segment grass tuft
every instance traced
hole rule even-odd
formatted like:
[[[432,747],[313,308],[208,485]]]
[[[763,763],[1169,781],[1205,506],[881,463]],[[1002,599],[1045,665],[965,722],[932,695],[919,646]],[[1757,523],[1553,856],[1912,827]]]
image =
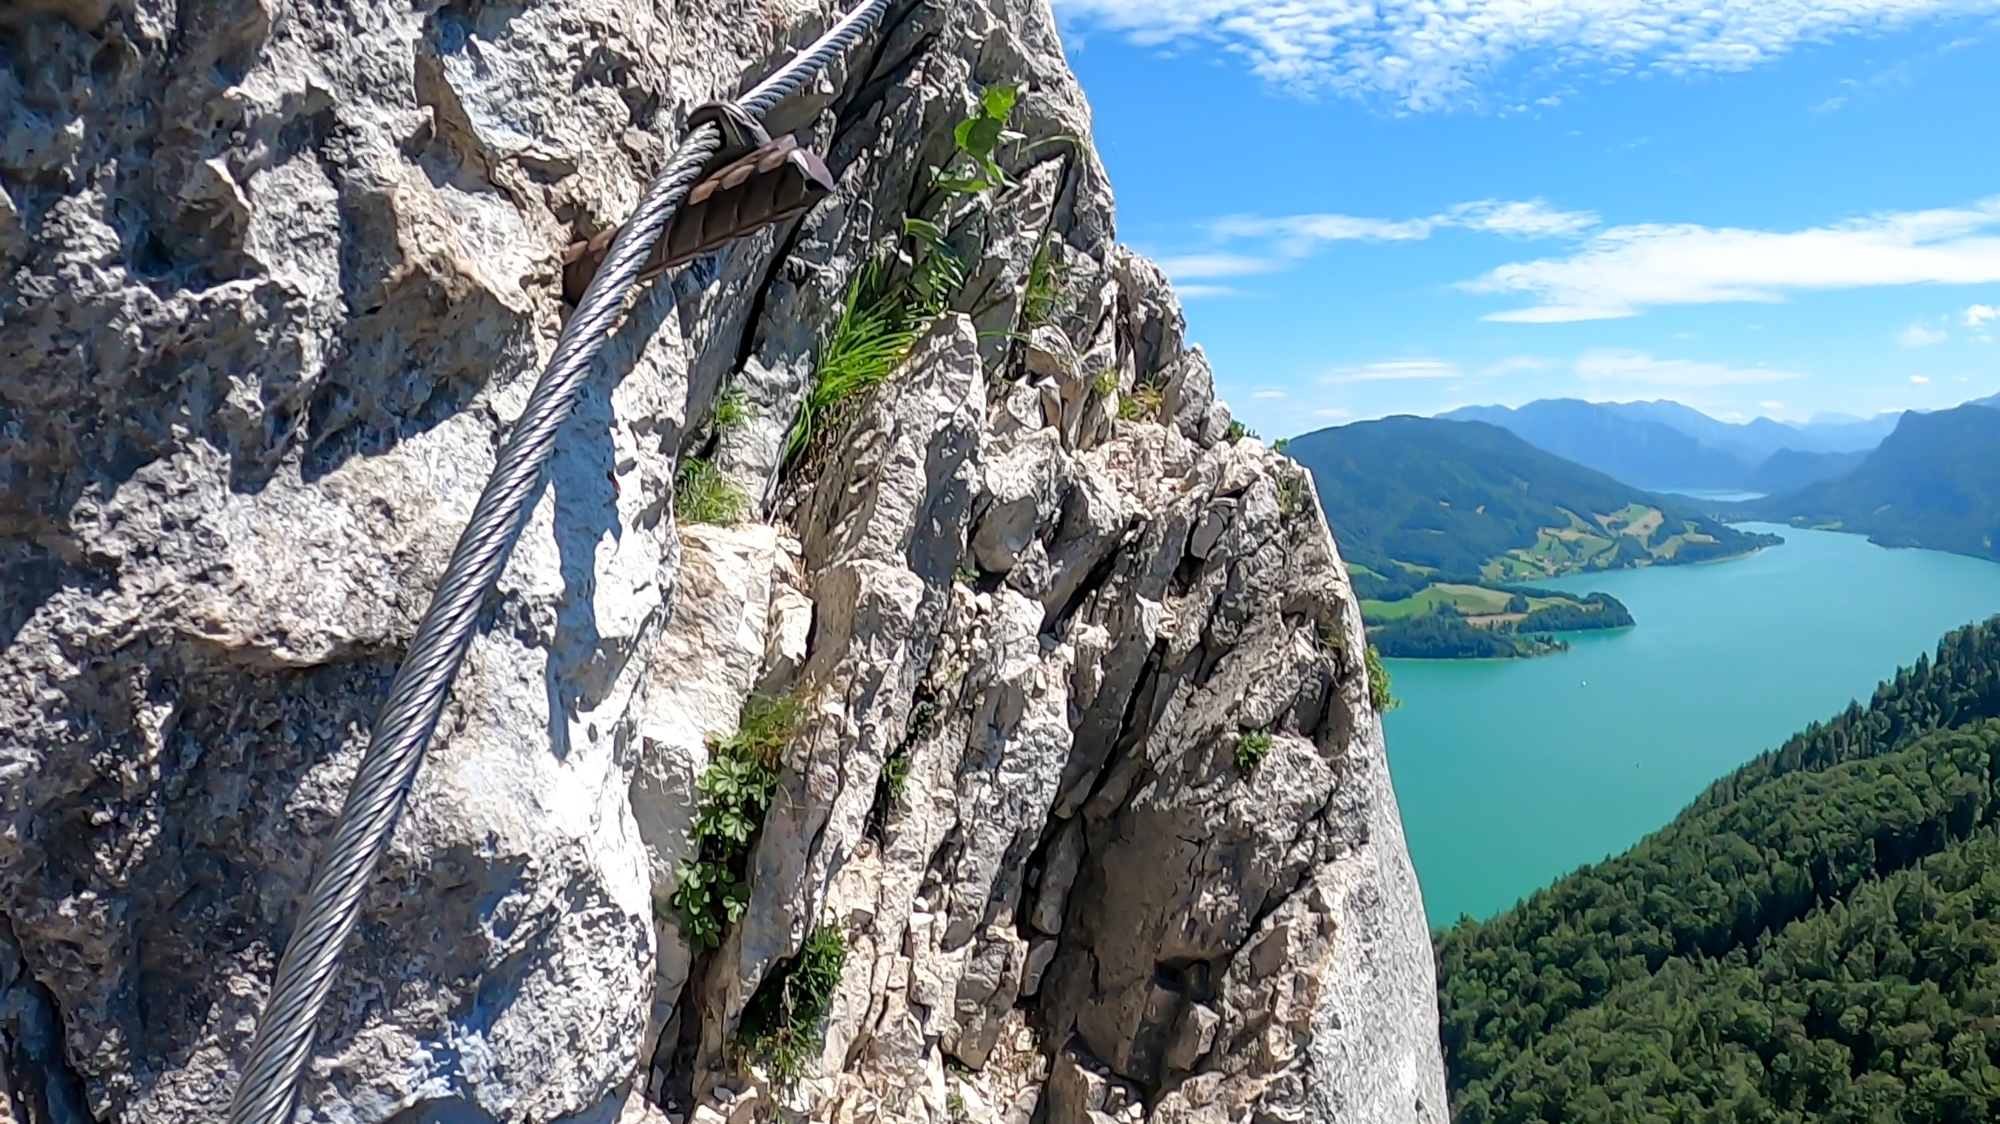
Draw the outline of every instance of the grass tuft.
[[[907,306],[884,286],[880,265],[870,263],[851,280],[841,314],[816,364],[813,384],[787,441],[785,456],[788,464],[797,460],[822,432],[838,422],[857,397],[883,382],[907,354],[930,317]]]
[[[1071,299],[1068,292],[1069,267],[1052,255],[1050,238],[1045,235],[1032,258],[1023,297],[1021,318],[1024,328],[1030,329],[1046,324],[1067,313]]]
[[[714,411],[714,427],[718,434],[729,433],[739,430],[757,417],[756,409],[748,403],[741,389],[733,388],[724,393],[717,401]]]
[[[1309,493],[1302,470],[1281,470],[1276,477],[1277,498],[1282,516],[1289,518],[1295,516],[1304,511]]]
[[[741,522],[749,516],[752,505],[747,495],[731,481],[708,459],[690,456],[682,461],[676,475],[676,518],[679,523],[698,523],[728,526]]]
[[[739,1031],[739,1045],[747,1056],[765,1063],[774,1084],[781,1088],[792,1088],[805,1076],[824,1046],[824,1023],[844,968],[847,951],[846,939],[838,926],[828,925],[814,929],[798,953],[764,980],[745,1007]]]

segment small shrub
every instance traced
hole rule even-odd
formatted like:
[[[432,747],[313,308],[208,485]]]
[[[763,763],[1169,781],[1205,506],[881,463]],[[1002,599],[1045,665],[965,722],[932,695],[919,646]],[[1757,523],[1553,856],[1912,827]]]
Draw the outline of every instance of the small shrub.
[[[1365,654],[1365,663],[1369,680],[1370,702],[1379,713],[1385,713],[1400,706],[1400,701],[1391,694],[1391,678],[1382,663],[1380,655],[1373,644],[1368,644]]]
[[[1093,380],[1092,387],[1095,393],[1100,397],[1107,397],[1117,390],[1120,379],[1118,369],[1111,367],[1106,367],[1099,371]]]
[[[744,1009],[739,1032],[739,1045],[748,1056],[767,1064],[773,1083],[782,1088],[794,1087],[806,1073],[823,1047],[824,1021],[841,978],[847,952],[845,937],[837,925],[817,927],[807,938],[799,952],[763,981]]]
[[[748,517],[751,507],[750,499],[707,458],[689,457],[681,462],[676,475],[676,519],[682,523],[700,523],[727,526],[736,524]]]
[[[1120,402],[1118,414],[1121,419],[1131,421],[1147,421],[1156,419],[1164,400],[1164,389],[1152,383],[1140,383]]]
[[[1262,731],[1250,731],[1240,735],[1234,754],[1237,769],[1246,776],[1253,773],[1272,748],[1273,738],[1269,733]]]
[[[1273,451],[1281,455],[1287,454],[1291,439],[1289,438],[1280,438],[1273,442],[1271,447]]]
[[[750,888],[744,876],[750,841],[759,827],[775,792],[784,750],[794,735],[801,702],[795,695],[774,699],[754,698],[746,704],[736,733],[711,740],[712,761],[698,783],[702,798],[692,832],[696,855],[676,868],[677,886],[670,903],[679,913],[683,933],[696,950],[719,946],[727,926],[736,922],[749,902]]]
[[[1226,434],[1228,442],[1235,443],[1247,436],[1252,435],[1250,430],[1239,420],[1231,420]]]

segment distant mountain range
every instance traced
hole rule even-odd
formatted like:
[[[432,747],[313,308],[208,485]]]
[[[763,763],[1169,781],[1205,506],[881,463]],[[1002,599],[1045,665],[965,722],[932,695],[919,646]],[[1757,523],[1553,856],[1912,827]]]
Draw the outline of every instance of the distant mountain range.
[[[2000,560],[2000,419],[2000,395],[1949,410],[1904,414],[1897,428],[1866,458],[1840,475],[1738,506],[1745,515],[1867,534],[1871,540],[1886,546],[1920,546]]]
[[[1491,640],[1499,625],[1512,632],[1622,626],[1631,622],[1619,605],[1518,589],[1518,584],[1573,572],[1699,561],[1743,553],[1776,540],[1735,530],[1701,513],[1687,502],[1641,492],[1610,477],[1542,450],[1498,426],[1404,416],[1318,431],[1289,440],[1284,451],[1312,472],[1329,521],[1353,572],[1372,637],[1385,655],[1444,656],[1528,654],[1546,647]]]
[[[1439,416],[1448,420],[1479,421],[1506,428],[1541,449],[1598,470],[1631,486],[1653,490],[1737,490],[1765,492],[1800,486],[1847,470],[1894,429],[1899,413],[1861,420],[1823,415],[1800,426],[1760,417],[1746,423],[1725,422],[1673,401],[1593,403],[1575,399],[1547,399],[1513,409],[1497,406],[1468,406]],[[1780,453],[1793,453],[1764,472],[1765,467]]]

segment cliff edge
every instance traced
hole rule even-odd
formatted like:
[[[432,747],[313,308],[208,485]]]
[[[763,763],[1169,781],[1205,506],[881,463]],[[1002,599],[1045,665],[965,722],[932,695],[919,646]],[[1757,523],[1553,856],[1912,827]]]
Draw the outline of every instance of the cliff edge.
[[[1306,473],[1233,427],[1161,271],[1115,244],[1110,187],[1090,143],[1088,111],[1043,0],[956,0],[894,7],[887,25],[769,122],[824,151],[840,190],[801,219],[767,229],[642,290],[606,348],[456,687],[326,1009],[296,1119],[323,1124],[786,1119],[1044,1124],[1444,1121],[1431,946],[1387,773],[1357,605]],[[625,217],[697,104],[752,82],[838,14],[829,4],[589,0],[30,0],[0,13],[0,1121],[178,1124],[219,1119],[237,1080],[266,988],[396,662],[562,322],[562,252]]]

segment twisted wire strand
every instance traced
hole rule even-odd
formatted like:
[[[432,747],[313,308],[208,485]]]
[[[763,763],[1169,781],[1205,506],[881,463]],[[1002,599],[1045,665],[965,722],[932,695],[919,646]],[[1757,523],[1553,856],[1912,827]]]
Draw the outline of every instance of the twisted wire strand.
[[[340,953],[359,918],[361,900],[388,843],[476,628],[479,610],[496,585],[539,496],[558,432],[650,252],[707,162],[722,148],[722,134],[708,122],[690,132],[626,223],[562,332],[554,354],[507,439],[392,684],[266,1002],[227,1120],[231,1124],[287,1124],[312,1049],[317,1020],[337,974]],[[796,91],[871,30],[890,0],[865,0],[739,102],[757,118]]]

